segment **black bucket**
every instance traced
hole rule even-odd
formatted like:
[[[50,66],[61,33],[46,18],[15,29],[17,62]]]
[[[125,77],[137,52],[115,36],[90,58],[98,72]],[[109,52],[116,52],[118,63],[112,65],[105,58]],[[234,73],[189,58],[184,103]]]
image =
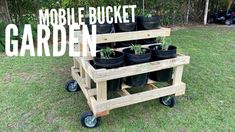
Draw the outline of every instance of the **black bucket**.
[[[138,40],[138,44],[144,45],[157,43],[156,38],[149,38],[151,39],[146,39]]]
[[[151,57],[151,51],[148,49],[146,49],[146,54],[136,55],[129,49],[131,48],[126,48],[128,49],[124,49],[123,52],[125,55],[125,64],[127,65],[131,65],[143,63],[150,61]],[[130,86],[136,87],[140,87],[145,85],[147,83],[148,79],[148,73],[143,74],[137,75],[126,77],[125,79],[125,83]]]
[[[125,32],[136,31],[136,22],[132,22],[132,20],[133,19],[129,18],[130,22],[128,23],[118,23],[114,24],[115,28],[115,32]]]
[[[138,16],[137,19],[137,29],[140,30],[145,30],[158,29],[160,25],[160,16],[146,17],[142,16]]]
[[[104,43],[100,44],[97,44],[96,47],[97,50],[100,50],[104,48],[110,47],[114,47],[115,44],[113,43]]]
[[[174,46],[169,46],[168,50],[166,51],[161,50],[161,46],[160,45],[154,45],[149,47],[151,49],[152,53],[152,55],[151,60],[153,61],[162,60],[166,59],[175,58],[177,54],[176,53],[177,48]],[[155,81],[164,82],[170,81],[172,79],[173,69],[174,68],[168,68],[170,69],[166,69],[150,73],[149,78]],[[155,47],[157,46],[157,48]]]
[[[98,52],[94,58],[94,67],[97,69],[104,68],[108,69],[115,68],[123,66],[124,58],[124,54],[122,52],[114,51],[115,53],[115,55],[113,55],[109,58],[108,59],[104,59],[100,57],[100,53]],[[123,78],[118,78],[120,79],[108,80],[107,83],[107,87],[108,91],[117,91],[121,89],[122,79]]]
[[[106,22],[103,24],[99,24],[98,22],[94,25],[96,25],[96,34],[104,34],[113,32],[113,24],[109,24]],[[89,18],[85,18],[85,24],[87,25],[90,35],[92,31],[92,25],[90,25],[89,20]]]
[[[136,42],[134,41],[122,41],[120,42],[116,42],[115,48],[129,47],[130,46]]]

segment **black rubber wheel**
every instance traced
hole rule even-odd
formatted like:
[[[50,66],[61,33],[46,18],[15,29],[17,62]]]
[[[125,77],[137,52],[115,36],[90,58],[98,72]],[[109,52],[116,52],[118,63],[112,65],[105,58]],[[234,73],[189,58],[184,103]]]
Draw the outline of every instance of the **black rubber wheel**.
[[[80,90],[80,88],[76,81],[74,80],[70,80],[66,83],[65,87],[66,91],[71,92],[76,92]]]
[[[90,112],[87,112],[83,113],[80,120],[83,127],[89,128],[93,128],[97,127],[100,123],[100,117],[96,118],[93,114],[93,113],[89,111]]]
[[[174,107],[176,103],[176,97],[174,96],[164,96],[166,97],[161,97],[160,99],[160,103],[166,106],[170,107]]]

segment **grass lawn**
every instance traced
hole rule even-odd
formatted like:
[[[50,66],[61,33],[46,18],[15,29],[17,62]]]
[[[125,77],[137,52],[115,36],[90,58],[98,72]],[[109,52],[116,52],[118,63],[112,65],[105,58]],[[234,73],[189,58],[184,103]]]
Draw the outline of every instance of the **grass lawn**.
[[[209,27],[193,27],[179,30],[172,32],[172,38],[174,43],[178,48],[178,52],[186,54],[191,56],[191,61],[184,71],[183,81],[187,84],[186,94],[177,98],[177,105],[173,108],[163,107],[158,100],[154,100],[139,104],[112,110],[109,116],[103,117],[101,126],[91,130],[96,131],[157,131],[235,131],[235,28],[209,26]],[[65,92],[64,87],[65,81],[71,78],[70,73],[70,68],[72,65],[72,59],[67,56],[57,58],[49,57],[9,57],[0,53],[0,131],[81,131],[88,130],[81,127],[80,122],[80,114],[89,109],[84,96],[80,91],[78,94]]]

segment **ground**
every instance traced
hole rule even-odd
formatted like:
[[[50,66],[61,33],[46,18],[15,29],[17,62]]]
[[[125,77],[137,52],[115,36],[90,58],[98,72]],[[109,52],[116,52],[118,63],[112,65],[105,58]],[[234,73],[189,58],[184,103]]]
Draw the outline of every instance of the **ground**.
[[[235,48],[235,28],[220,26],[210,26],[208,27],[192,27],[173,31],[172,36],[173,42],[178,48],[178,52],[186,54],[191,56],[191,60],[190,65],[186,66],[184,72],[183,80],[187,85],[186,95],[177,97],[177,105],[173,108],[163,107],[158,100],[154,100],[118,109],[112,110],[109,116],[103,117],[101,126],[91,131],[155,131],[178,131],[182,132],[187,131],[234,131],[235,129]],[[0,131],[81,131],[88,130],[81,127],[79,120],[81,113],[90,110],[82,93],[67,93],[64,89],[64,85],[65,81],[71,78],[70,73],[70,68],[72,65],[72,58],[67,56],[55,58],[51,57],[7,57],[3,54],[0,54],[0,112]]]

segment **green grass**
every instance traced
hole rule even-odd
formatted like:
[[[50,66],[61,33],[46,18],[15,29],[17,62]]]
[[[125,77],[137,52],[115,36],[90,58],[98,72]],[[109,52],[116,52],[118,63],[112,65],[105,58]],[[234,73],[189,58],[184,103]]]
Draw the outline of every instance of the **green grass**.
[[[139,104],[112,110],[109,116],[103,117],[101,126],[91,130],[96,131],[235,131],[235,29],[223,27],[192,27],[172,32],[172,38],[174,43],[178,48],[178,52],[190,55],[191,59],[190,65],[186,66],[184,72],[183,80],[187,85],[186,94],[177,98],[177,105],[173,108],[168,108],[161,105],[158,100],[154,100]],[[65,81],[71,78],[70,73],[70,68],[72,65],[72,59],[67,56],[57,58],[49,57],[7,57],[1,53],[0,61],[0,131],[81,131],[88,130],[81,127],[79,120],[82,112],[90,110],[89,109],[84,96],[81,92],[78,94],[65,92],[64,87]]]

